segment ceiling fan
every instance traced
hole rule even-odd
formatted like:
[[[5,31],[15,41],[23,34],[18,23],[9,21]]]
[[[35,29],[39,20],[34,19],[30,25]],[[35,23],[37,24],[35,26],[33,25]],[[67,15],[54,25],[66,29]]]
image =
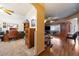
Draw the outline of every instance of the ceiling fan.
[[[13,15],[11,14],[15,12],[11,10],[3,7],[1,6],[0,5],[0,9],[6,13],[10,15]]]

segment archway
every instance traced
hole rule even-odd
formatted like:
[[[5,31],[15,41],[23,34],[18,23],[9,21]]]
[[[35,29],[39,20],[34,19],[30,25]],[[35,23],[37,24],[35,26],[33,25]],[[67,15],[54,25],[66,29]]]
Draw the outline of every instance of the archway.
[[[28,27],[33,28],[35,29],[35,33],[34,36],[35,34],[34,40],[34,44],[35,48],[34,46],[35,50],[35,54],[33,55],[37,55],[40,54],[43,50],[44,52],[44,8],[42,4],[34,3],[35,4],[29,3],[19,3],[21,4],[16,3],[12,4],[13,3],[6,3],[8,4],[3,3],[1,4],[0,5],[1,5],[6,8],[10,9],[15,12],[10,15],[4,12],[1,12],[0,14],[1,24],[5,21],[6,24],[10,23],[11,25],[11,28],[14,24],[18,24],[17,28],[18,26],[17,31],[24,31],[24,26],[23,28],[24,25],[23,24],[27,19],[29,21],[29,25],[31,25]],[[10,27],[9,24],[8,27],[5,28],[5,30],[3,29],[1,29],[5,31],[6,29],[7,31]],[[20,46],[22,45],[18,42],[17,44]],[[13,47],[16,47],[16,43],[15,46]],[[0,26],[3,27],[3,25]],[[14,53],[13,51],[12,53]]]
[[[43,12],[45,12],[43,4],[37,3],[33,3],[32,5],[34,6],[37,11],[37,27],[36,34],[35,47],[35,55],[38,55],[45,50],[44,47],[44,21],[45,13]]]

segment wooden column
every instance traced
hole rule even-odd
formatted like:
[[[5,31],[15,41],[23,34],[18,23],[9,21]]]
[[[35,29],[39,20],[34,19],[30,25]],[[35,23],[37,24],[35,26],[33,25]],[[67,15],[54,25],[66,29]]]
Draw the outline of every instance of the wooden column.
[[[44,20],[45,12],[44,14],[45,11],[43,5],[39,3],[34,3],[33,5],[37,11],[37,25],[36,36],[35,45],[35,49],[36,55],[38,55],[42,52],[44,51],[44,22],[45,18]]]
[[[70,23],[65,23],[67,22],[63,23],[62,22],[61,27],[60,37],[62,40],[66,40],[67,35],[70,30]]]

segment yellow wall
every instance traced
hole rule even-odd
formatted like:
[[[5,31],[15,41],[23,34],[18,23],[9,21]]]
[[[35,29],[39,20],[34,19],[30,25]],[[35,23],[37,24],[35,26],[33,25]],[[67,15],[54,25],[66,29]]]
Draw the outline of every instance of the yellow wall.
[[[44,51],[44,18],[45,14],[44,11],[45,13],[43,5],[38,3],[34,3],[33,6],[36,8],[37,12],[37,29],[36,34],[35,47],[36,55],[37,55]]]

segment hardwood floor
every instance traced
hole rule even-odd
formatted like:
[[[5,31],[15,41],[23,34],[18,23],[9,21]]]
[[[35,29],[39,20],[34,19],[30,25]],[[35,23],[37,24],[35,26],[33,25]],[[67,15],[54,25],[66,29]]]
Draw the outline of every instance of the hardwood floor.
[[[68,41],[62,40],[56,37],[55,37],[51,39],[51,43],[54,45],[50,48],[46,49],[47,50],[43,52],[39,55],[42,56],[79,56],[79,45],[78,47],[79,43],[78,45],[78,39],[76,44],[73,43],[75,42],[71,39],[68,39]]]
[[[64,41],[60,39],[61,43],[60,41],[60,45],[54,45],[51,49],[51,53],[52,51],[53,55],[59,55],[64,56],[62,55],[67,56],[79,55],[79,46],[77,45],[79,45],[77,40],[77,42],[74,46],[74,41],[72,39],[68,39],[68,41],[65,41],[64,39]],[[57,41],[56,43],[58,43]]]

